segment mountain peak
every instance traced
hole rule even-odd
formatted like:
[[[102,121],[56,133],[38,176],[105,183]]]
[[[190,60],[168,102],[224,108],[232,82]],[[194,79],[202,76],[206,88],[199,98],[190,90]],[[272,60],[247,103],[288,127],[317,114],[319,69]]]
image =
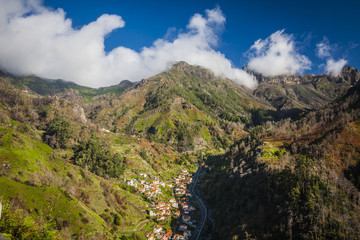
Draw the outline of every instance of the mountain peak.
[[[180,61],[176,63],[172,66],[172,69],[181,70],[185,70],[191,68],[192,66],[188,63],[184,61]]]
[[[167,71],[168,73],[178,75],[178,76],[182,75],[186,75],[188,79],[188,77],[189,77],[194,80],[194,79],[207,82],[210,81],[217,81],[219,78],[215,76],[215,75],[212,70],[201,66],[195,65],[191,65],[184,61],[177,62],[179,63],[174,64],[172,68]]]
[[[353,85],[357,85],[355,84],[360,81],[360,74],[359,70],[349,65],[347,65],[342,69],[341,76],[344,80],[344,81],[349,82]]]
[[[134,83],[129,80],[122,80],[118,85],[121,87],[129,87],[134,85],[136,83]]]

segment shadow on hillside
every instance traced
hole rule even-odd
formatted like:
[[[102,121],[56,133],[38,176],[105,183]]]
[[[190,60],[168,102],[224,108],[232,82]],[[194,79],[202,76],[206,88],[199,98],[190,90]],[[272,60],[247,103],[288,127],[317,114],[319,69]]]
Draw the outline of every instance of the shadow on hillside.
[[[290,118],[293,120],[297,120],[301,118],[305,113],[309,111],[310,110],[306,110],[297,108],[291,108],[293,109],[281,110],[273,110],[255,109],[251,110],[251,115],[252,121],[254,125],[260,125],[268,121],[279,121],[283,119]]]
[[[358,190],[360,190],[360,161],[355,165],[351,166],[347,169],[344,172],[345,177],[353,183]]]

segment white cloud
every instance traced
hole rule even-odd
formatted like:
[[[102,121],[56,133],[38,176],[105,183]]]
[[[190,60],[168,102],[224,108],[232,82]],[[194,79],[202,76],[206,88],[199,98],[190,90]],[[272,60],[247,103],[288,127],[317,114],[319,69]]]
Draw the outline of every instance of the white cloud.
[[[158,39],[149,47],[145,47],[139,52],[123,46],[116,47],[107,54],[104,49],[104,37],[116,29],[124,27],[125,23],[120,16],[104,14],[95,21],[78,29],[72,28],[72,21],[65,16],[65,12],[61,9],[53,10],[43,7],[40,0],[14,0],[10,1],[0,0],[1,9],[0,14],[0,66],[11,72],[19,74],[34,74],[42,77],[53,78],[60,78],[72,81],[82,85],[96,87],[116,84],[124,79],[137,81],[166,70],[170,64],[179,61],[186,61],[191,64],[199,65],[211,69],[217,76],[225,76],[243,85],[253,87],[257,84],[253,77],[240,69],[233,67],[230,61],[221,53],[212,48],[218,44],[218,34],[225,24],[225,18],[220,9],[206,10],[204,15],[196,14],[190,19],[186,32],[178,34],[175,40]]]
[[[327,74],[334,76],[338,76],[340,75],[343,68],[347,63],[347,60],[343,59],[336,61],[332,59],[328,59],[326,63],[325,70]]]
[[[260,39],[256,41],[251,47],[249,51],[250,53],[250,59],[247,67],[252,70],[265,76],[273,76],[285,74],[292,74],[301,73],[305,70],[310,68],[311,62],[306,56],[299,54],[296,50],[294,41],[293,36],[285,33],[283,29],[274,33],[264,40]]]
[[[317,55],[319,58],[326,59],[326,64],[322,64],[318,67],[322,68],[325,67],[325,70],[326,74],[334,76],[338,76],[340,75],[343,68],[347,63],[347,60],[343,59],[344,58],[337,60],[339,61],[335,61],[332,56],[337,46],[336,44],[330,44],[329,40],[325,37],[324,37],[322,42],[321,42],[316,45],[317,47],[316,52],[317,50]]]
[[[331,46],[329,41],[325,36],[322,41],[316,44],[316,53],[319,58],[324,58],[329,57],[331,56],[331,52],[332,46]]]

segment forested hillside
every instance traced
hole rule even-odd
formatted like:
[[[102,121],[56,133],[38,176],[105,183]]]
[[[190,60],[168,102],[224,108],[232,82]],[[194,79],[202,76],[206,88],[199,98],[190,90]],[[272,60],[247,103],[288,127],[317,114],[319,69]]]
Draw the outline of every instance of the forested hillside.
[[[316,111],[311,111],[296,121],[285,119],[278,122],[268,122],[264,125],[253,128],[248,136],[233,145],[227,155],[210,158],[208,162],[210,170],[203,178],[202,189],[205,197],[213,210],[214,218],[217,224],[213,235],[214,239],[229,239],[233,238],[246,239],[254,238],[263,239],[358,239],[360,226],[359,164],[360,160],[359,144],[360,140],[360,94],[359,81],[356,86],[349,89],[344,96],[339,97],[331,104]]]

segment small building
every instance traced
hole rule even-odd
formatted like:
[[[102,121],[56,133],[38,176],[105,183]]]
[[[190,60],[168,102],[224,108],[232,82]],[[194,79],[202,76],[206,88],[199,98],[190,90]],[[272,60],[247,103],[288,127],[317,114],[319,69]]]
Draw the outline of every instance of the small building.
[[[168,230],[165,235],[164,234],[161,238],[161,240],[170,240],[172,236],[172,230]]]
[[[158,226],[154,228],[153,231],[155,233],[160,233],[162,230],[163,229],[162,226]]]
[[[183,221],[186,222],[190,222],[191,218],[189,215],[183,215],[182,218]]]
[[[185,230],[187,231],[184,231],[183,235],[185,238],[189,238],[191,235],[191,231],[189,230]]]
[[[188,226],[184,224],[182,224],[181,226],[180,224],[179,231],[186,231]]]
[[[169,240],[172,235],[172,230],[168,230],[166,233],[166,236],[170,237],[169,238]]]
[[[167,218],[164,216],[159,217],[157,220],[160,221],[165,221]]]
[[[186,191],[182,188],[176,188],[175,191],[175,193],[181,195],[186,193]]]
[[[185,239],[183,235],[179,234],[175,234],[173,237],[174,240],[184,240]]]
[[[180,216],[180,212],[181,214],[180,210],[178,210],[174,213],[176,216]]]
[[[190,211],[196,211],[196,208],[192,206],[189,206],[188,209]]]
[[[134,186],[135,185],[133,180],[131,179],[127,180],[126,179],[126,184],[132,186]]]
[[[164,215],[164,212],[161,210],[157,212],[156,213],[157,216],[161,216]]]

